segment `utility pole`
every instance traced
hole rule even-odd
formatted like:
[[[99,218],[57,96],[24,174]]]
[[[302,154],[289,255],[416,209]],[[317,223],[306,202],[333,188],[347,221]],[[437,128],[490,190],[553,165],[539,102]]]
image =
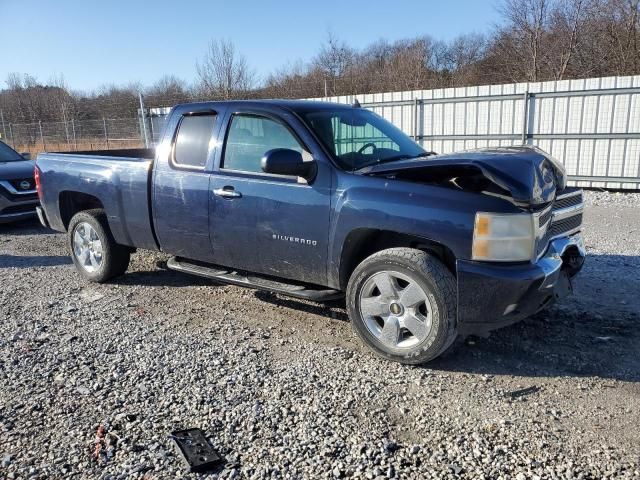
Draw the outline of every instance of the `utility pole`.
[[[75,126],[75,122],[73,118],[72,119],[71,121],[72,127],[73,140],[74,146],[74,150],[78,151],[77,150],[77,142]]]
[[[70,142],[70,141],[68,125],[67,120],[66,110],[64,102],[62,104],[61,102],[62,118],[64,126],[67,145],[68,147]]]
[[[147,133],[146,120],[145,108],[142,94],[140,91],[139,93],[140,113],[141,129],[143,133],[144,142],[145,144],[145,148],[149,148],[149,142]]]
[[[106,144],[106,148],[109,149],[109,140],[107,126],[106,120],[103,116],[103,123],[104,133]]]
[[[2,124],[2,128],[3,134],[2,132],[2,137],[4,141],[7,141],[7,135],[6,131],[4,118],[3,114],[3,110],[0,109],[0,119]]]
[[[418,142],[418,112],[419,106],[418,99],[414,97],[413,110],[413,138],[415,142]]]
[[[39,129],[42,143],[43,147],[43,150],[46,150],[46,145],[43,133],[42,124],[41,120],[37,123],[39,124]]]
[[[528,90],[526,90],[523,95],[523,113],[522,132],[522,136],[521,140],[523,145],[527,143],[528,135],[528,131],[529,127],[528,122],[529,111],[530,95]]]

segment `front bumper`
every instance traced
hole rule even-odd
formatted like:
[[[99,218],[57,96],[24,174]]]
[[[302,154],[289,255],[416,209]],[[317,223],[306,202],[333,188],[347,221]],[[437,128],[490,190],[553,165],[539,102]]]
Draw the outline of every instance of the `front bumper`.
[[[35,207],[39,204],[36,191],[17,192],[15,189],[7,187],[8,182],[0,181],[0,224],[23,220],[35,217],[36,213]]]
[[[535,263],[508,265],[503,265],[461,260],[457,261],[458,287],[458,331],[463,334],[481,334],[516,322],[534,314],[558,298],[565,296],[571,292],[571,279],[580,269],[586,253],[581,233],[559,238],[552,241],[545,256]]]

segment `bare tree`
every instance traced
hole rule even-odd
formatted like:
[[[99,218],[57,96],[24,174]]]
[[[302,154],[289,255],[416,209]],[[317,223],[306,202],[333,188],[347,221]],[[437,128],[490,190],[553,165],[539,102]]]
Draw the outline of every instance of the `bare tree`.
[[[609,69],[619,75],[637,74],[640,70],[640,0],[606,0],[602,8],[603,19],[600,30],[602,41],[607,45],[606,49]]]
[[[63,76],[54,76],[49,82],[42,84],[33,76],[26,74],[10,73],[7,77],[6,83],[8,88],[0,93],[0,106],[6,114],[6,119],[11,121],[28,122],[36,122],[40,120],[49,121],[67,121],[74,112],[74,99],[69,93]]]
[[[170,106],[189,101],[192,97],[184,81],[173,75],[166,75],[161,78],[149,88],[145,90],[145,94],[146,100],[155,106]]]
[[[321,72],[330,83],[331,90],[329,94],[336,95],[339,90],[337,85],[338,79],[348,79],[350,68],[354,65],[356,56],[355,51],[348,46],[345,42],[336,37],[334,33],[330,31],[327,34],[326,42],[322,45],[319,53],[312,62],[312,65],[317,72]]]
[[[549,22],[550,4],[551,0],[505,0],[500,10],[506,24],[498,33],[496,45],[496,55],[504,62],[502,66],[507,74],[512,77],[513,81],[524,80],[536,82],[541,79],[542,51],[543,37]]]
[[[559,12],[558,16],[560,20],[561,30],[564,34],[563,46],[560,53],[560,63],[559,68],[555,71],[555,79],[563,79],[567,73],[567,70],[578,46],[582,29],[585,19],[586,4],[585,0],[576,0],[572,2],[565,0],[564,5],[566,10]]]
[[[212,40],[209,45],[207,52],[201,61],[196,63],[196,68],[199,81],[199,87],[203,94],[213,97],[227,99],[243,97],[255,86],[255,75],[248,65],[245,57],[237,52],[233,43],[228,40]]]
[[[453,87],[477,84],[486,82],[486,78],[483,76],[482,63],[486,56],[487,46],[487,40],[484,35],[474,34],[460,36],[453,39],[444,49],[443,58],[444,69],[447,75],[448,85]]]

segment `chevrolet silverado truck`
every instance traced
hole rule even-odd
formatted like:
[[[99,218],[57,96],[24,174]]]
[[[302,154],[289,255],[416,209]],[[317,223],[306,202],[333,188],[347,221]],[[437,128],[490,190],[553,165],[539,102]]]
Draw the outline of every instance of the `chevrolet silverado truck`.
[[[458,335],[481,334],[528,317],[571,290],[571,278],[581,269],[585,254],[581,233],[583,203],[581,190],[567,187],[564,167],[549,155],[533,147],[498,148],[440,155],[428,151],[382,117],[357,105],[277,100],[217,102],[186,104],[172,108],[162,140],[155,149],[143,149],[39,154],[35,174],[42,207],[38,210],[42,224],[67,233],[69,252],[80,274],[93,282],[104,282],[127,271],[131,253],[138,248],[167,252],[169,269],[317,302],[344,298],[353,329],[370,348],[384,358],[411,364],[427,362],[443,353]]]
[[[20,154],[0,140],[0,224],[35,218],[36,212],[35,208],[39,203],[35,187],[34,172],[34,163]]]

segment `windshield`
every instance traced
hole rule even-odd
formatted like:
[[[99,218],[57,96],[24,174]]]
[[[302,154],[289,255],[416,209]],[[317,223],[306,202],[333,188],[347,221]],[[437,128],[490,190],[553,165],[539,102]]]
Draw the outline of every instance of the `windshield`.
[[[0,141],[0,162],[21,161],[25,159],[7,145]]]
[[[368,110],[359,108],[345,108],[332,111],[316,111],[305,114],[304,118],[314,132],[333,156],[339,165],[346,170],[357,170],[367,166],[388,162],[428,155],[428,153],[418,145],[408,136],[398,128],[378,115]]]

